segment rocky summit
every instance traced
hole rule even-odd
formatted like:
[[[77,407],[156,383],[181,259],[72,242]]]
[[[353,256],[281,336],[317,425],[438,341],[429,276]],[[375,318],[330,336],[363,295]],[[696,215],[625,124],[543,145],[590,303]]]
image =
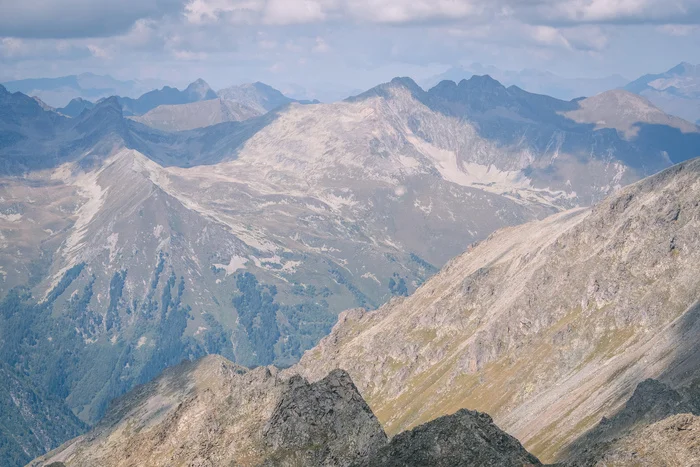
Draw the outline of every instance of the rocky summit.
[[[69,467],[229,466],[378,466],[382,465],[421,466],[473,465],[496,466],[518,466],[539,464],[537,459],[526,452],[518,442],[498,429],[487,415],[465,411],[438,420],[388,441],[378,421],[362,398],[346,372],[335,370],[318,382],[311,384],[297,375],[285,380],[274,367],[247,370],[215,355],[193,363],[189,362],[170,369],[151,383],[137,388],[116,401],[105,417],[92,431],[69,442],[49,454],[30,463],[30,467],[43,467],[58,464]]]

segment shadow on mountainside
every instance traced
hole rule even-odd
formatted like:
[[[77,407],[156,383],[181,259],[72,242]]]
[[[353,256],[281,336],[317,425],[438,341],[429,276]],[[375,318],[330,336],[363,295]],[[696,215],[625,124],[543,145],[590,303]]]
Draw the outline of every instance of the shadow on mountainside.
[[[564,114],[581,109],[581,99],[566,101],[543,95],[530,93],[515,86],[506,87],[489,76],[476,76],[458,83],[451,81],[443,81],[426,92],[410,78],[396,78],[389,83],[378,86],[357,96],[349,98],[346,102],[357,102],[374,97],[391,98],[391,89],[401,87],[407,89],[414,98],[432,110],[446,116],[469,120],[473,123],[480,136],[504,147],[526,148],[540,155],[566,153],[578,158],[609,160],[612,156],[640,171],[644,176],[652,174],[674,163],[678,163],[700,155],[700,133],[684,133],[672,126],[639,122],[631,125],[638,128],[637,134],[629,138],[614,128],[598,128],[596,123],[577,122]]]
[[[173,166],[185,168],[203,165],[211,165],[236,159],[246,142],[260,131],[278,118],[280,110],[278,109],[261,116],[240,122],[226,122],[199,129],[171,133],[153,129],[140,123],[129,121],[129,138],[126,142],[127,147],[141,152],[152,160],[165,167]]]
[[[618,440],[632,432],[677,414],[691,413],[700,416],[700,339],[700,303],[696,302],[665,331],[672,334],[675,343],[669,363],[663,372],[654,379],[647,379],[639,383],[630,398],[620,410],[609,418],[603,417],[599,424],[571,444],[561,457],[565,466],[594,466]]]
[[[68,162],[77,162],[81,168],[88,169],[97,166],[116,150],[123,147],[139,151],[154,161],[164,166],[188,167],[213,164],[229,160],[235,160],[246,141],[277,118],[281,109],[276,110],[262,116],[241,122],[228,122],[195,130],[169,133],[151,128],[126,118],[118,98],[114,97],[103,100],[93,108],[84,110],[79,116],[72,118],[65,117],[53,111],[42,108],[37,101],[21,93],[10,94],[3,87],[0,91],[0,175],[16,176],[39,170],[51,169]]]

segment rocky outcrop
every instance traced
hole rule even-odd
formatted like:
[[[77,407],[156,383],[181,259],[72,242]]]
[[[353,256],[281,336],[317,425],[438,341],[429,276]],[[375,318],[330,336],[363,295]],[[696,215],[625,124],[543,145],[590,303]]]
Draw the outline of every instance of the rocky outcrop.
[[[631,397],[620,411],[610,418],[604,417],[597,426],[572,445],[568,451],[565,467],[598,466],[666,465],[673,466],[689,466],[695,464],[686,461],[700,454],[700,441],[699,426],[696,415],[700,415],[700,387],[698,382],[675,390],[662,382],[652,379],[648,379],[639,384]],[[658,441],[664,439],[663,446],[652,445],[651,439]],[[687,435],[680,435],[682,431],[695,432]],[[679,436],[672,436],[675,430]]]
[[[360,395],[347,373],[341,370],[336,370],[317,383],[311,385],[298,375],[288,381],[289,388],[285,393],[263,431],[263,437],[266,445],[272,449],[272,453],[266,461],[266,465],[275,466],[289,465],[328,466],[345,466],[355,463],[364,464],[375,451],[386,444],[387,439],[376,418]]]
[[[538,459],[526,451],[516,439],[499,429],[489,415],[469,410],[461,410],[454,414],[442,417],[394,437],[389,444],[372,456],[368,464],[358,463],[357,467],[368,465],[372,467],[420,467],[424,466],[439,467],[464,466],[497,467],[516,467],[541,465]]]
[[[607,451],[594,463],[588,465],[599,467],[635,467],[639,466],[660,467],[687,467],[700,465],[700,417],[690,414],[679,414],[667,418],[623,438]],[[575,464],[581,466],[586,464]]]
[[[196,362],[187,362],[168,370],[151,383],[137,388],[115,402],[105,418],[90,432],[67,443],[49,454],[30,463],[30,467],[62,466],[67,467],[163,467],[190,466],[215,467],[228,465],[282,467],[452,466],[456,465],[507,466],[539,465],[539,461],[525,450],[516,439],[501,431],[487,414],[462,410],[395,437],[390,443],[376,418],[345,371],[336,369],[318,382],[310,383],[298,375],[285,380],[274,367],[249,370],[215,355]]]
[[[387,443],[387,439],[380,425],[346,373],[340,370],[335,371],[322,380],[312,384],[300,377],[281,379],[274,367],[250,370],[236,365],[221,357],[212,356],[193,363],[186,363],[168,370],[156,380],[131,392],[116,401],[104,419],[91,431],[30,464],[34,466],[43,466],[60,461],[67,467],[123,467],[255,465],[292,466],[302,465],[347,466],[356,461],[362,462]]]

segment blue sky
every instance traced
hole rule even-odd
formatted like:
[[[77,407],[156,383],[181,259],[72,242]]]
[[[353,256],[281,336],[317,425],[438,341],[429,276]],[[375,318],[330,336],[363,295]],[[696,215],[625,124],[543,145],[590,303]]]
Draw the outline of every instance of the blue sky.
[[[320,85],[359,90],[398,75],[409,75],[419,80],[436,74],[451,66],[476,62],[512,70],[532,67],[570,77],[597,77],[617,73],[632,79],[644,73],[664,71],[682,61],[700,64],[700,0],[148,0],[0,0],[0,81],[30,77],[51,77],[90,71],[122,78],[157,78],[180,86],[201,76],[215,88],[259,79],[281,87],[294,83],[306,87]]]

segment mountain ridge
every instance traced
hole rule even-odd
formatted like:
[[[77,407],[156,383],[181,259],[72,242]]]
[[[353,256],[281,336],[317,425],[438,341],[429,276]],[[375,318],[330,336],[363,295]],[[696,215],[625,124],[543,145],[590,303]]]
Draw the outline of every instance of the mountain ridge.
[[[560,101],[537,97],[485,80],[481,83],[509,102],[521,99],[522,114],[536,107],[548,111],[541,121],[528,121],[516,112],[504,113],[502,100],[488,107],[490,93],[466,92],[449,107],[444,95],[406,89],[412,82],[399,80],[364,100],[305,106],[295,102],[243,122],[226,122],[200,129],[172,133],[156,130],[126,118],[117,98],[107,99],[73,119],[45,110],[30,97],[1,93],[8,103],[0,117],[3,139],[0,193],[1,299],[18,286],[29,291],[19,303],[27,326],[8,326],[17,345],[2,347],[2,357],[11,360],[22,354],[25,372],[35,385],[57,384],[69,408],[85,422],[94,424],[106,410],[107,402],[182,360],[218,353],[247,366],[275,364],[288,367],[327,334],[340,311],[359,306],[373,309],[393,297],[409,295],[451,258],[502,227],[517,225],[596,200],[670,163],[663,150],[675,158],[677,139],[661,138],[660,149],[643,148],[611,129],[596,130],[592,124],[579,124],[555,113]],[[19,140],[5,136],[19,127],[24,131]],[[500,125],[508,131],[488,137]],[[11,305],[0,299],[0,309]]]
[[[668,113],[685,119],[691,122],[700,122],[700,66],[684,62],[663,73],[647,74],[629,83],[625,88],[629,91],[643,96]]]
[[[388,432],[393,434],[465,406],[490,413],[499,425],[519,439],[532,452],[549,462],[602,416],[616,410],[644,377],[658,377],[675,387],[688,383],[687,377],[698,372],[690,358],[697,349],[691,337],[696,330],[696,304],[700,285],[688,270],[696,237],[692,232],[700,217],[694,195],[700,188],[700,159],[694,159],[636,183],[592,208],[558,214],[537,223],[502,230],[455,259],[408,298],[396,300],[372,312],[351,311],[341,315],[330,336],[304,355],[293,371],[313,380],[332,366],[346,369]],[[673,280],[673,295],[668,292],[669,280]]]
[[[378,422],[345,371],[335,370],[318,382],[311,383],[298,376],[281,379],[276,368],[245,369],[217,356],[210,356],[196,362],[189,362],[167,370],[156,379],[115,401],[107,415],[92,431],[31,462],[30,467],[60,462],[68,467],[99,466],[229,465],[295,466],[299,465],[355,467],[371,465],[435,466],[454,465],[454,461],[477,465],[540,465],[536,458],[525,451],[519,443],[496,427],[488,415],[465,411],[446,417],[389,441]],[[407,457],[406,445],[418,454]]]

